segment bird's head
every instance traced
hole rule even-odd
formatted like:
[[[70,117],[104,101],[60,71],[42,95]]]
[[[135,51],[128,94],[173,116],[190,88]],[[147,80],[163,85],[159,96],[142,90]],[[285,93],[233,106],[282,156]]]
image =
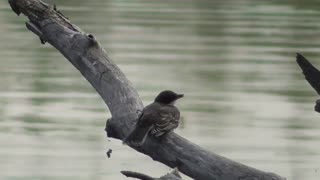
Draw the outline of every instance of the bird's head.
[[[154,101],[159,103],[166,104],[174,104],[175,101],[185,96],[182,94],[178,94],[174,92],[169,90],[164,90],[166,91],[163,91],[156,97]]]

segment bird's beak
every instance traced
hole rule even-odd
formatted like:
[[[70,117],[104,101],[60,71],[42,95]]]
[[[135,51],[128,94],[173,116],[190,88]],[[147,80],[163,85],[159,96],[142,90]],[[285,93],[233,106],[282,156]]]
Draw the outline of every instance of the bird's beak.
[[[177,97],[177,99],[179,99],[185,96],[183,95],[185,94],[178,94]]]

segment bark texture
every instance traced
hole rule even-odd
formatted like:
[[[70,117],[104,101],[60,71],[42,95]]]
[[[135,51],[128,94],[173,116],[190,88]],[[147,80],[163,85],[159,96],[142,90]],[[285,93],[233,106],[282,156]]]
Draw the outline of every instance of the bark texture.
[[[63,54],[80,72],[96,90],[100,95],[110,110],[112,118],[107,121],[106,127],[107,135],[114,138],[121,139],[127,136],[134,124],[138,116],[137,111],[142,109],[143,105],[135,89],[130,82],[116,65],[110,60],[101,46],[93,35],[85,33],[79,28],[73,24],[61,13],[54,8],[38,0],[8,0],[13,10],[18,16],[21,12],[28,17],[27,28],[36,34],[40,39],[42,43],[48,42]],[[233,161],[208,151],[192,143],[180,136],[174,133],[169,133],[160,140],[153,138],[147,138],[146,143],[141,147],[131,147],[138,151],[147,155],[153,159],[173,168],[176,167],[183,173],[195,179],[202,180],[277,180],[284,179],[273,173],[264,172]]]

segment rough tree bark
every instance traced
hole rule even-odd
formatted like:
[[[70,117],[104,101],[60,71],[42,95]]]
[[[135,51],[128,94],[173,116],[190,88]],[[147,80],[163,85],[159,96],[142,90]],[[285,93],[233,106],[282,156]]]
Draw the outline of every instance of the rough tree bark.
[[[54,8],[38,0],[8,0],[11,6],[13,11],[18,14],[22,13],[28,17],[27,28],[39,36],[42,42],[48,42],[63,54],[81,73],[90,83],[101,96],[111,112],[112,118],[107,121],[106,127],[107,135],[114,138],[123,139],[127,135],[138,116],[137,111],[142,109],[143,105],[135,89],[118,67],[110,60],[103,49],[93,35],[84,33],[80,28],[73,24],[58,11]],[[284,179],[273,173],[264,172],[233,161],[205,150],[174,133],[169,133],[160,140],[151,137],[147,139],[145,144],[141,147],[131,147],[138,151],[147,155],[155,160],[163,163],[173,168],[176,167],[183,173],[195,179],[202,180],[277,180]]]

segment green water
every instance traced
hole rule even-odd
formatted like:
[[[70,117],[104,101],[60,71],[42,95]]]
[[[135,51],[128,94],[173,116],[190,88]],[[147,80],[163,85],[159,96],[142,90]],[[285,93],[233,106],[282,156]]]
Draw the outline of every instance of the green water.
[[[303,78],[295,62],[295,52],[301,52],[314,62],[320,69],[320,30],[320,3],[315,0],[298,1],[252,0],[196,0],[70,0],[66,1],[58,0],[58,8],[76,24],[89,33],[94,34],[106,49],[109,55],[120,67],[138,90],[145,104],[150,103],[158,92],[165,89],[171,89],[185,94],[185,98],[178,103],[183,119],[177,133],[211,151],[262,170],[274,172],[286,177],[290,180],[318,180],[320,176],[320,114],[313,112],[314,102],[318,97]],[[1,35],[0,48],[0,145],[0,179],[7,180],[86,180],[127,179],[118,172],[122,170],[140,171],[153,176],[159,176],[168,172],[169,168],[123,145],[117,140],[111,139],[107,141],[104,131],[105,120],[111,116],[103,102],[89,84],[62,55],[49,45],[40,45],[39,39],[25,28],[24,23],[27,18],[15,16],[8,7],[7,1],[0,1],[0,31]],[[109,148],[113,149],[112,157],[108,159],[105,153]]]

